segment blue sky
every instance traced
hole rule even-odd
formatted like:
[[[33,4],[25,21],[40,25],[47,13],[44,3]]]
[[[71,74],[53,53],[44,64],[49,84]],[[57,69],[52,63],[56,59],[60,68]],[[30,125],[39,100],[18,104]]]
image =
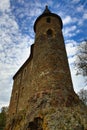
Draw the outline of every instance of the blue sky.
[[[75,74],[76,72],[74,68],[73,69],[73,64],[76,58],[76,47],[79,43],[85,39],[87,39],[87,1],[85,0],[1,0],[0,3],[0,108],[9,104],[12,88],[13,82],[12,78],[17,71],[20,67],[26,60],[28,57],[30,53],[30,45],[34,43],[34,37],[35,35],[33,29],[33,25],[35,21],[36,18],[43,12],[46,5],[48,5],[50,10],[54,13],[60,15],[63,21],[63,25],[64,25],[63,29],[63,33],[65,41],[66,48],[70,66],[72,77],[74,89],[77,93],[81,88],[85,87],[85,85],[84,78],[80,75],[81,76],[76,76]]]

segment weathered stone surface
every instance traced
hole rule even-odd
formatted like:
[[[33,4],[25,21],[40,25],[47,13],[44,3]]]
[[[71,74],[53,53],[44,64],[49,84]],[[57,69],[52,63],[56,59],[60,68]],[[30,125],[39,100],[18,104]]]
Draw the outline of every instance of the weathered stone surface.
[[[28,128],[30,123],[32,122],[33,126],[35,124],[34,122],[35,118],[40,119],[41,119],[42,123],[41,122],[42,126],[41,126],[42,130],[86,130],[87,128],[87,110],[85,106],[84,106],[80,101],[78,105],[78,100],[76,98],[77,102],[77,103],[75,102],[74,101],[72,107],[71,105],[67,107],[66,108],[66,100],[64,100],[65,102],[57,102],[58,98],[52,100],[52,97],[55,97],[56,94],[47,92],[42,92],[44,93],[38,93],[32,97],[31,98],[29,102],[27,110],[22,111],[16,115],[14,117],[11,123],[11,124],[13,127],[13,129],[11,130],[32,130]],[[62,97],[61,100],[59,97],[60,101],[62,101]],[[34,129],[37,130],[39,130],[38,129]]]
[[[5,130],[87,130],[87,108],[79,99],[75,92],[74,92],[69,69],[67,57],[65,49],[63,37],[61,27],[61,21],[59,17],[54,14],[50,13],[52,14],[47,14],[43,15],[39,18],[35,24],[35,28],[36,34],[35,39],[35,43],[31,48],[31,54],[27,61],[24,64],[15,75],[14,78],[14,82],[11,99],[9,107],[9,111],[7,123],[6,128]],[[50,23],[47,22],[48,17],[50,19]],[[50,34],[49,32],[50,29]]]

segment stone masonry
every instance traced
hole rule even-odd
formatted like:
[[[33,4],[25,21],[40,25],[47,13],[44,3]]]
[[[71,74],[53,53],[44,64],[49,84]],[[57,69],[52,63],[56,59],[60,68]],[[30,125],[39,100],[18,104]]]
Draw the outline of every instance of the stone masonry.
[[[31,47],[31,52],[30,56],[27,60],[13,77],[14,81],[12,93],[10,102],[7,122],[5,130],[87,130],[87,109],[85,105],[80,101],[78,97],[74,91],[72,83],[71,78],[68,62],[68,59],[66,54],[63,36],[62,32],[62,28],[63,26],[61,18],[57,14],[51,13],[51,12],[46,5],[46,8],[42,14],[37,18],[34,24],[35,38],[35,42]]]

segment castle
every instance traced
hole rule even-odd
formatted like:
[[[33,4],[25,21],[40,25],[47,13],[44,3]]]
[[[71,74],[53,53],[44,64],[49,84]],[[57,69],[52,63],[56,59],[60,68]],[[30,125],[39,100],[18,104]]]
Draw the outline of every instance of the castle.
[[[76,119],[72,121],[68,120],[68,125],[66,122],[66,129],[62,126],[63,122],[66,119],[63,120],[61,125],[57,125],[61,118],[58,118],[58,114],[62,117],[62,113],[63,111],[63,116],[66,112],[68,116],[70,112],[70,120],[73,114],[74,113],[76,113],[77,108],[80,109],[79,105],[80,106],[85,108],[84,106],[74,91],[72,83],[71,78],[68,62],[68,59],[66,53],[63,35],[62,32],[63,24],[60,16],[50,11],[46,5],[46,7],[44,11],[36,20],[34,24],[35,40],[34,44],[31,47],[31,53],[28,59],[27,60],[21,67],[13,77],[14,81],[12,93],[9,108],[8,122],[6,128],[6,130],[67,130],[75,130],[74,127],[77,130],[85,130],[86,127],[87,129],[87,115],[85,118],[84,114],[85,110],[82,109],[80,113],[79,111],[80,116],[78,116],[79,120],[77,123],[79,125],[75,125]],[[72,108],[73,110],[74,112],[72,112]],[[83,112],[82,116],[81,112]],[[79,118],[81,115],[81,119]],[[84,122],[82,121],[84,118]],[[71,125],[71,129],[70,127],[69,125]],[[67,115],[66,118],[67,120]]]

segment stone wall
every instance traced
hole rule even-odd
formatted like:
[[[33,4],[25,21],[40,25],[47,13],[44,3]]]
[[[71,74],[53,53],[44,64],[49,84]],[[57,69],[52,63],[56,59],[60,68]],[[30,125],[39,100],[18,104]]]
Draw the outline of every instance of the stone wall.
[[[69,93],[72,93],[73,89],[68,62],[66,53],[65,48],[62,32],[59,20],[58,18],[50,16],[50,18],[49,16],[50,22],[47,21],[48,17],[44,17],[40,20],[38,22],[36,26],[36,30],[35,43],[31,48],[31,54],[29,58],[14,76],[14,82],[12,94],[11,101],[9,109],[9,114],[11,115],[17,113],[18,111],[26,109],[28,101],[30,98],[31,97],[39,92],[47,90],[48,91],[52,91],[58,89],[65,90]]]
[[[68,59],[66,53],[61,27],[60,20],[58,17],[50,16],[47,15],[38,20],[38,21],[35,27],[36,27],[35,43],[32,45],[31,50],[31,54],[27,61],[26,61],[13,78],[14,82],[11,99],[9,109],[9,116],[7,125],[6,130],[59,130],[81,130],[86,130],[87,126],[87,116],[84,116],[87,112],[86,108],[79,99],[75,92],[74,92],[68,63]],[[77,117],[75,118],[75,113],[77,114]],[[76,122],[75,123],[75,119],[78,121]],[[78,125],[79,123],[80,121],[80,125]],[[77,110],[75,109],[80,108]],[[40,126],[40,128],[37,127]],[[79,129],[76,128],[78,127]]]

